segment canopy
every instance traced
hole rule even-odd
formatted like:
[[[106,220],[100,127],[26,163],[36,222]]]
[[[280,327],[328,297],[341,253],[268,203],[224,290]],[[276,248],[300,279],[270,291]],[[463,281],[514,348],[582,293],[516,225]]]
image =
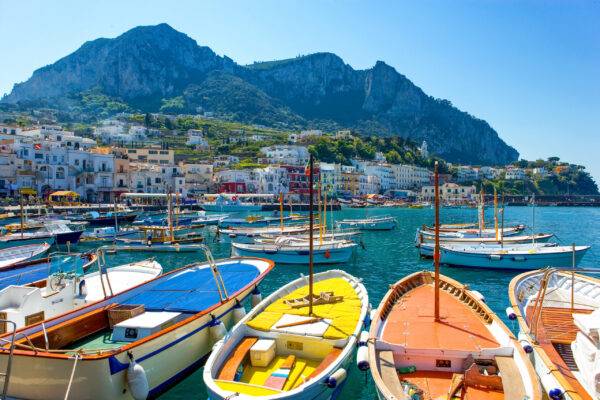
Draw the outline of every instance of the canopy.
[[[27,195],[36,195],[37,193],[37,191],[35,189],[31,188],[22,188],[19,190],[20,194]]]
[[[79,197],[79,194],[75,192],[71,191],[57,191],[50,194],[49,197],[69,197],[74,198]]]
[[[165,198],[169,195],[165,193],[137,193],[129,192],[127,193],[123,193],[120,195],[121,197],[140,198]],[[175,193],[170,194],[174,197],[181,197],[181,194]]]

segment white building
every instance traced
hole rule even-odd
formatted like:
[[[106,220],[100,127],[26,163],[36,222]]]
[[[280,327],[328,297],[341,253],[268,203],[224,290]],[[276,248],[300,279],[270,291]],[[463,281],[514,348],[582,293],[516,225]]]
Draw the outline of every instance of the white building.
[[[46,143],[57,143],[60,147],[78,150],[87,150],[97,146],[96,140],[77,136],[72,132],[63,130],[63,128],[59,126],[49,125],[43,125],[35,128],[20,131],[22,136],[28,138],[39,143],[45,142]]]
[[[305,165],[309,160],[309,153],[307,148],[303,146],[287,145],[277,145],[273,146],[261,148],[261,151],[265,156],[269,164],[298,165]]]
[[[214,168],[212,164],[189,164],[180,162],[180,166],[185,176],[186,191],[190,194],[197,194],[210,193],[213,185],[213,170]]]
[[[488,166],[483,166],[479,168],[479,174],[480,178],[482,177],[486,179],[495,179],[499,177],[501,172],[499,169]]]
[[[188,137],[186,145],[193,146],[197,149],[209,149],[209,144],[204,135],[203,131],[199,130],[191,129],[186,132]]]
[[[550,174],[546,168],[544,167],[538,167],[533,169],[533,174],[540,177],[546,177],[550,175]]]
[[[513,167],[507,167],[505,175],[505,179],[510,180],[522,180],[526,179],[526,175],[525,171],[521,168]]]
[[[20,135],[22,131],[21,127],[16,126],[4,125],[0,124],[0,133],[4,135]]]
[[[429,156],[428,146],[426,141],[423,141],[422,144],[419,149],[422,157],[424,158],[428,158]]]
[[[257,169],[256,172],[259,177],[259,193],[264,193],[277,195],[277,194],[281,193],[285,194],[289,192],[289,186],[287,169],[275,166],[269,166],[262,169]]]
[[[213,164],[214,167],[217,168],[221,167],[225,167],[239,163],[239,157],[230,155],[222,155],[215,158]]]
[[[396,185],[395,189],[419,189],[423,186],[431,184],[432,172],[425,168],[413,165],[401,164],[390,165],[395,178]]]
[[[441,200],[447,202],[462,202],[473,199],[473,197],[476,193],[476,189],[474,185],[468,186],[463,186],[453,183],[445,183],[439,187],[440,195]],[[427,201],[431,201],[435,199],[435,186],[424,186],[421,190],[421,199]]]
[[[340,187],[342,179],[342,169],[340,164],[332,163],[328,163],[320,162],[319,166],[320,176],[321,182],[324,188],[329,192],[334,194],[337,193]]]
[[[359,195],[377,194],[384,190],[381,185],[381,182],[379,177],[375,175],[367,175],[362,172],[359,176]]]
[[[479,170],[470,166],[459,166],[458,168],[457,177],[457,181],[461,183],[468,182],[478,181],[479,179]]]
[[[299,136],[298,139],[306,139],[312,137],[320,137],[324,134],[323,133],[321,130],[317,130],[314,129],[310,130],[305,130],[301,131]]]

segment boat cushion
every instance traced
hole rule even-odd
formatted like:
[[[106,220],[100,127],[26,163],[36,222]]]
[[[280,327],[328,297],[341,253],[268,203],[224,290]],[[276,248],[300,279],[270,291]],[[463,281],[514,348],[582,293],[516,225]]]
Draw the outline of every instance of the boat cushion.
[[[343,296],[343,300],[336,303],[313,306],[313,316],[331,320],[330,325],[321,337],[329,339],[344,339],[353,333],[359,320],[362,304],[356,291],[348,281],[342,278],[333,278],[320,281],[314,283],[313,291],[316,295],[321,292],[333,291],[336,296]],[[301,298],[308,295],[308,286],[306,285],[275,301],[266,307],[267,308],[246,324],[250,327],[262,331],[269,331],[281,319],[284,314],[299,315],[307,315],[308,307],[294,308],[284,303],[285,300]]]

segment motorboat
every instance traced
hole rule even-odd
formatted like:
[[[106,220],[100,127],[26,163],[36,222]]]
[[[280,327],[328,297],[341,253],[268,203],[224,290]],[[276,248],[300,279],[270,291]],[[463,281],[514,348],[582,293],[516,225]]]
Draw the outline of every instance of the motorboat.
[[[47,252],[51,246],[47,243],[37,244],[25,245],[7,248],[0,250],[0,270],[13,266],[16,264],[22,263],[33,260],[40,257]]]

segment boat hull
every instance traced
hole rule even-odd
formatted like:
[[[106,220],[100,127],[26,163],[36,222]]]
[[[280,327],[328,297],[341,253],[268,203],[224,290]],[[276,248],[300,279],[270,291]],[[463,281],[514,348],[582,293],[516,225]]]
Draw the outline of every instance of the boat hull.
[[[393,230],[396,226],[396,222],[393,218],[389,220],[378,221],[368,222],[360,222],[342,221],[336,222],[337,228],[348,229],[371,230]]]
[[[308,251],[300,250],[275,250],[277,251],[253,250],[245,249],[233,246],[231,255],[247,257],[256,257],[269,259],[273,261],[277,264],[290,264],[309,265],[309,256]],[[313,264],[330,264],[343,263],[349,261],[353,252],[353,247],[347,247],[339,249],[319,250],[316,245],[313,255]]]
[[[488,254],[480,254],[452,251],[441,247],[441,258],[440,263],[458,267],[467,267],[497,269],[528,270],[544,268],[551,266],[556,267],[570,267],[572,264],[572,252],[566,252],[550,254],[536,253],[524,253],[516,255],[512,254],[500,254],[492,257]],[[587,250],[587,249],[576,251],[575,261],[576,265],[579,263]]]
[[[51,245],[55,244],[55,238],[51,236],[47,236],[49,237],[29,238],[17,239],[13,239],[6,241],[0,241],[0,249],[3,249],[11,247],[27,245],[47,243]]]
[[[242,204],[236,205],[230,205],[222,204],[224,205],[214,204],[203,204],[202,207],[205,211],[214,212],[231,212],[258,211],[262,211],[262,206],[258,205],[246,205]]]
[[[72,245],[78,243],[83,233],[82,229],[81,231],[75,231],[63,233],[60,233],[56,234],[55,239],[55,243],[58,245],[65,245],[68,243]]]

